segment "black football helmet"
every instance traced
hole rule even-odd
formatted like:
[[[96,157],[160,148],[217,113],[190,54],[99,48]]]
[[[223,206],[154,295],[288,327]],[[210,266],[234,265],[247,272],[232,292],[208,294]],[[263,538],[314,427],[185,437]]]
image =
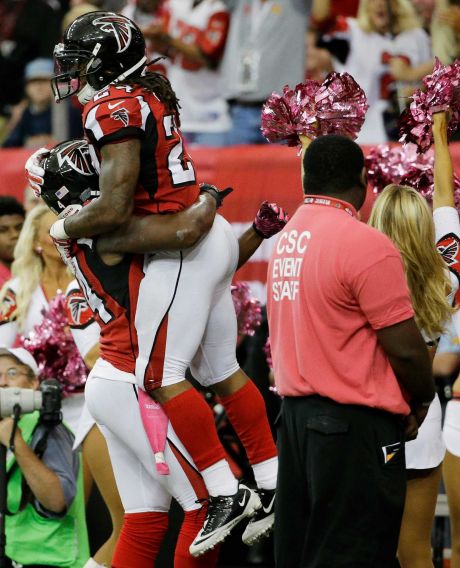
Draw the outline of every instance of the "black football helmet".
[[[99,196],[99,177],[91,155],[89,144],[83,139],[73,139],[58,144],[50,150],[50,153],[45,155],[40,164],[45,171],[44,182],[42,186],[41,197],[51,210],[58,215],[64,212],[70,205],[83,205],[88,201]]]
[[[55,76],[51,79],[56,102],[78,93],[80,103],[85,104],[100,90],[113,82],[120,82],[127,77],[136,74],[140,75],[146,63],[146,51],[144,37],[136,24],[125,16],[111,12],[95,11],[81,16],[75,19],[64,32],[63,42],[56,45],[54,50],[55,68]],[[87,82],[82,84],[82,78]]]

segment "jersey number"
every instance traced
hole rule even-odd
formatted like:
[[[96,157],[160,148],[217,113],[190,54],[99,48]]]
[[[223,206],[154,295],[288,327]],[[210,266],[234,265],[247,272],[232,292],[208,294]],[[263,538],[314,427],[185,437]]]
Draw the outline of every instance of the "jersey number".
[[[168,156],[168,168],[171,174],[173,185],[178,186],[187,185],[195,182],[196,178],[194,169],[192,163],[188,160],[184,160],[183,149],[183,142],[175,124],[173,115],[168,115],[163,118],[163,123],[166,139],[178,138],[177,142],[172,148]]]
[[[76,259],[72,258],[72,263],[75,270],[75,275],[78,281],[89,306],[95,315],[96,313],[102,322],[107,325],[110,321],[114,319],[113,315],[106,307],[103,299],[92,289],[90,284],[85,277]]]

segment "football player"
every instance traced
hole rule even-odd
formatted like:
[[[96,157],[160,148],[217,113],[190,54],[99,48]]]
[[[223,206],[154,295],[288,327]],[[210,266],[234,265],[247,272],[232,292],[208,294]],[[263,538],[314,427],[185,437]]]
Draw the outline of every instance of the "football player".
[[[157,253],[146,263],[144,256],[121,260],[124,277],[115,273],[113,256],[101,263],[97,255],[90,260],[82,258],[73,266],[82,282],[82,286],[99,320],[104,323],[106,331],[100,345],[105,348],[104,359],[111,358],[123,370],[123,357],[136,356],[139,351],[139,336],[138,315],[142,294],[136,289],[128,294],[121,317],[125,325],[125,343],[115,334],[114,315],[120,308],[120,288],[135,281],[140,289],[144,284],[153,264],[159,260],[160,266],[147,290],[150,296],[159,290],[165,292],[171,282],[161,276],[176,259],[185,267],[193,261],[198,265],[199,278],[188,283],[193,294],[192,304],[202,295],[204,271],[212,260],[215,279],[220,278],[217,294],[211,292],[206,301],[210,307],[198,310],[199,318],[205,317],[205,325],[194,351],[189,357],[191,362],[204,336],[199,353],[194,362],[197,375],[206,384],[222,383],[223,403],[234,422],[238,422],[239,406],[247,406],[246,416],[241,419],[247,431],[238,432],[249,448],[248,455],[256,460],[253,464],[262,497],[267,496],[265,507],[248,527],[246,533],[246,542],[251,542],[270,529],[273,522],[273,504],[276,469],[276,450],[272,447],[265,448],[266,438],[260,439],[260,428],[251,431],[251,423],[266,422],[265,410],[253,396],[252,387],[238,367],[228,375],[216,373],[214,365],[223,351],[227,357],[222,361],[223,366],[233,365],[236,336],[235,316],[229,286],[238,258],[236,239],[223,219],[219,217],[218,222],[207,236],[196,246],[173,257],[170,253]],[[159,242],[152,240],[160,235],[160,248],[164,248],[165,242],[161,237],[172,218],[176,222],[171,231],[171,241],[177,246],[187,246],[178,237],[177,225],[184,227],[178,220],[189,213],[185,210],[175,215],[149,216],[129,219],[128,224],[119,229],[118,235],[99,238],[97,242],[100,249],[141,252],[154,250]],[[195,554],[200,554],[224,538],[230,529],[258,506],[249,490],[243,486],[238,489],[236,485],[230,489],[230,495],[211,496],[205,531],[200,537],[198,550],[191,548]],[[54,196],[54,208],[67,214],[85,199],[98,197],[76,216],[81,215],[102,198],[102,177],[97,187],[88,187],[82,198],[68,206],[68,183],[57,182],[53,187],[49,179],[46,192],[51,188]],[[256,223],[257,231],[269,237],[285,224],[283,212],[264,204]],[[77,155],[74,141],[59,149],[59,164],[75,162],[82,171],[82,157]],[[222,466],[227,467],[223,452],[215,467],[211,464],[211,482],[213,473],[217,482],[214,487],[222,486]],[[262,242],[262,237],[252,228],[241,242],[248,244]],[[194,432],[198,443],[209,424],[215,430],[211,415],[211,420],[197,426]],[[193,326],[198,323],[192,308],[191,315],[182,320],[182,333],[186,324]],[[187,416],[194,409],[181,407],[181,411],[190,429],[190,420]],[[79,242],[92,250],[93,244],[88,238]],[[210,308],[215,294],[221,303]],[[83,273],[94,272],[90,283]],[[220,195],[213,189],[205,188],[220,199]],[[236,400],[231,396],[236,381]],[[231,309],[226,306],[227,290]],[[230,327],[230,335],[226,337],[225,327]],[[263,452],[272,452],[265,461]],[[141,315],[149,317],[143,306]],[[203,471],[209,490],[209,479]],[[179,371],[183,378],[185,367]],[[87,152],[86,165],[90,162]],[[193,329],[187,328],[187,332],[193,333]],[[189,366],[185,358],[182,364]],[[242,251],[243,258],[248,252]],[[214,387],[217,392],[220,385]],[[220,339],[216,342],[217,333]]]

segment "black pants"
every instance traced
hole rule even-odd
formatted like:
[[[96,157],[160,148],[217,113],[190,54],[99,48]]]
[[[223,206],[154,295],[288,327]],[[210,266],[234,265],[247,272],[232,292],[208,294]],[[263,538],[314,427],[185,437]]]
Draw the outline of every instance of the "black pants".
[[[402,420],[386,412],[359,406],[341,405],[322,397],[284,397],[278,428],[279,469],[275,515],[275,556],[277,568],[389,568],[394,562],[405,498],[406,478]]]

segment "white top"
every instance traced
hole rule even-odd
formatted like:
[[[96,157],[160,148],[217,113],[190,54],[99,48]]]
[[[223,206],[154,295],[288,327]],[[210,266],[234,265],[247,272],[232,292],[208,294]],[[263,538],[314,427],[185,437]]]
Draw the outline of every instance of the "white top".
[[[349,72],[365,92],[368,100],[369,107],[363,127],[357,141],[361,144],[375,144],[387,142],[387,137],[384,127],[383,112],[387,107],[388,86],[392,81],[387,62],[389,56],[401,56],[408,59],[413,67],[431,59],[431,47],[429,37],[423,29],[417,28],[403,32],[393,39],[390,34],[384,35],[373,32],[369,33],[362,30],[354,18],[347,18],[333,36],[348,41],[350,50],[344,65],[336,60],[334,66],[337,72]]]
[[[11,319],[11,315],[16,307],[16,297],[19,287],[19,278],[14,278],[7,283],[8,288],[5,299],[0,307],[1,312],[0,317],[0,344],[9,347],[14,346],[18,334],[27,335],[34,327],[42,322],[43,318],[42,311],[48,309],[48,302],[43,291],[42,287],[38,285],[32,295],[25,320],[23,329],[19,332],[17,319]]]
[[[223,95],[223,86],[220,65],[215,70],[187,61],[182,54],[177,54],[168,68],[168,77],[180,101],[180,108],[181,129],[185,132],[223,132],[229,130],[231,123],[228,105]],[[228,12],[222,0],[204,0],[193,9],[193,0],[171,0],[165,5],[169,15],[167,30],[172,37],[178,38],[185,43],[200,46],[205,53],[215,46],[217,50],[225,39],[227,26]]]

